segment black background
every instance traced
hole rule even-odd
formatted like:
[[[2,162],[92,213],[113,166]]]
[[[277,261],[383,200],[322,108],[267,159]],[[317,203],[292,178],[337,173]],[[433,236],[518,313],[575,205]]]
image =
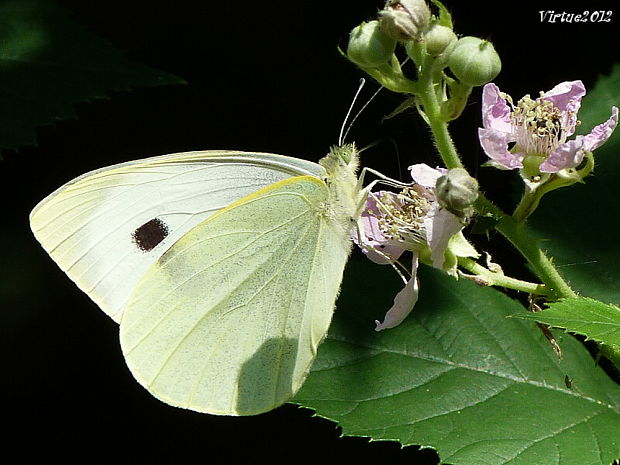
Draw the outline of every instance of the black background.
[[[33,457],[84,463],[102,460],[174,463],[255,460],[282,462],[343,460],[360,463],[437,463],[436,453],[390,443],[370,443],[364,438],[342,438],[336,425],[289,405],[267,414],[249,418],[226,418],[202,415],[170,407],[149,396],[130,376],[120,352],[116,325],[62,274],[33,239],[27,224],[28,211],[44,196],[73,177],[101,166],[159,154],[204,149],[260,150],[317,160],[334,144],[362,73],[338,55],[337,46],[345,47],[348,31],[362,20],[372,19],[381,2],[364,0],[331,2],[301,1],[168,2],[122,1],[89,2],[62,0],[74,19],[127,53],[130,58],[183,77],[189,84],[113,93],[110,99],[76,105],[79,118],[39,129],[39,146],[6,153],[2,165],[3,245],[0,288],[2,292],[0,358],[4,372],[1,379],[5,430],[1,443],[5,454],[17,452],[23,461]],[[563,80],[582,79],[588,88],[620,58],[617,28],[620,16],[609,0],[578,3],[542,1],[500,2],[447,0],[458,33],[491,39],[503,60],[503,72],[494,82],[514,97],[549,89]],[[435,163],[434,150],[425,128],[413,111],[383,124],[379,121],[400,103],[400,98],[383,90],[351,129],[349,138],[362,146],[378,143],[363,154],[363,163],[396,177],[411,163],[423,161]],[[463,117],[452,125],[455,139],[468,165],[475,170],[484,161],[475,136],[480,120],[479,89],[475,90]],[[581,24],[541,23],[539,10],[573,11],[613,10],[612,23]],[[502,189],[510,175],[480,171],[482,185],[500,202],[510,201]],[[362,103],[378,88],[371,81],[362,94]]]

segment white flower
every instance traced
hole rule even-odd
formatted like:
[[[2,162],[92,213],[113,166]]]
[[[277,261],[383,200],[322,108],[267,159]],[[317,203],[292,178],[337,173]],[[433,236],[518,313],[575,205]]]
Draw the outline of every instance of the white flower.
[[[406,251],[413,252],[411,275],[404,287],[395,297],[394,304],[388,311],[383,322],[376,321],[376,331],[394,327],[401,323],[411,311],[418,299],[419,287],[417,276],[418,263],[420,260],[456,276],[456,256],[478,257],[478,253],[463,237],[461,231],[465,225],[460,218],[440,206],[435,193],[435,183],[447,171],[443,169],[434,169],[424,164],[417,164],[409,168],[415,184],[397,193],[389,191],[380,191],[369,194],[361,218],[362,240],[358,240],[357,235],[352,238],[371,261],[381,264],[393,263]]]

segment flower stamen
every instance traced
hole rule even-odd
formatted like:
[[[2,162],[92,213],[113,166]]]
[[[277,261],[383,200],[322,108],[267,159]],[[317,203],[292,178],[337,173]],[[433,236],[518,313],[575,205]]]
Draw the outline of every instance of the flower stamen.
[[[544,92],[541,92],[541,96],[535,100],[531,99],[529,95],[524,96],[513,109],[511,120],[514,127],[516,141],[518,148],[529,154],[548,155],[560,145],[565,142],[565,136],[566,132],[562,126],[562,111],[555,106],[551,101],[543,99]],[[572,112],[570,116],[575,116]]]
[[[418,247],[426,245],[426,235],[424,225],[424,219],[431,206],[427,192],[419,192],[426,189],[420,186],[405,187],[397,194],[385,191],[375,194],[376,204],[379,210],[378,220],[379,228],[383,235],[390,240],[403,244],[405,248],[409,246]]]

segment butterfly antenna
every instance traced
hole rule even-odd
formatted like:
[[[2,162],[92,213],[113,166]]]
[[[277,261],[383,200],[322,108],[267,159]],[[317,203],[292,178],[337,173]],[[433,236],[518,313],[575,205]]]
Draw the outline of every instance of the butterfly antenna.
[[[356,93],[353,99],[342,126],[341,129],[338,142],[340,146],[342,146],[347,137],[350,130],[358,118],[367,107],[377,95],[383,87],[379,87],[379,88],[368,100],[356,114],[348,125],[346,132],[344,129],[350,116],[354,106],[360,93],[366,82],[364,78],[360,79],[360,84]]]
[[[365,84],[365,79],[361,78],[358,88],[353,98],[342,125],[341,128],[338,140],[338,145],[341,146],[343,145],[344,139],[348,133],[348,128],[345,133],[345,127],[349,118],[356,101],[362,89]],[[350,129],[350,124],[349,127]],[[344,131],[344,136],[343,134]]]

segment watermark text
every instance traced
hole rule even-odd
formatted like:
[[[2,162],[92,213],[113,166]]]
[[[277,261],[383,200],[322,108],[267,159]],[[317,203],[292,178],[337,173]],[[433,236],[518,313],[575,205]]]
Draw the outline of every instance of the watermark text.
[[[607,23],[611,22],[613,12],[610,10],[596,10],[592,11],[586,10],[578,13],[558,12],[551,10],[541,10],[539,13],[541,22],[546,23]]]

